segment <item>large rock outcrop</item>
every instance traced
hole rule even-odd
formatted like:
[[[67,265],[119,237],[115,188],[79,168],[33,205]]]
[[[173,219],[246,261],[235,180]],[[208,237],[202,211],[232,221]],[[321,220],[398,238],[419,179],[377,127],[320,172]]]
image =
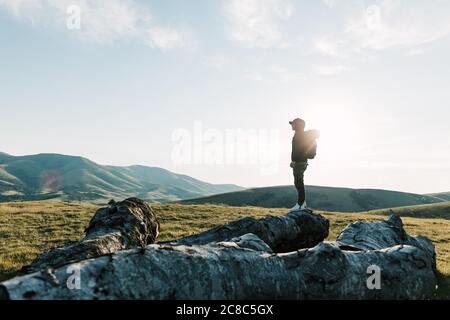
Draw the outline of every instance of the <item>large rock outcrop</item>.
[[[55,268],[46,268],[34,273],[14,278],[0,285],[0,298],[17,299],[424,299],[431,298],[436,288],[434,245],[425,238],[408,236],[404,230],[400,218],[393,216],[382,222],[360,222],[352,224],[343,230],[336,242],[323,242],[316,245],[318,235],[302,236],[303,232],[320,231],[326,219],[306,211],[302,211],[278,218],[268,218],[257,221],[245,219],[170,243],[149,245],[138,248],[118,251],[103,256],[82,260]],[[373,267],[380,271],[379,289],[368,285]],[[73,270],[78,270],[80,288],[67,285],[71,280]],[[303,227],[310,223],[318,224],[314,227]],[[298,250],[308,244],[316,246]]]

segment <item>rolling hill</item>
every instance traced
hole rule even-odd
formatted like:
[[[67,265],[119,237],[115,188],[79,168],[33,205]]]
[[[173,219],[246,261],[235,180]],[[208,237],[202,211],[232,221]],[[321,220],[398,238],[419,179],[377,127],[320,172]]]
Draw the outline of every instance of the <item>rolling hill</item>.
[[[385,190],[365,189],[336,188],[331,187],[307,186],[306,190],[308,206],[314,209],[339,212],[355,212],[397,207],[428,204],[442,202],[443,200],[431,196]],[[297,197],[295,188],[292,186],[276,186],[278,187],[257,188],[234,192],[215,195],[201,198],[186,200],[182,203],[195,204],[224,204],[234,206],[253,206],[269,208],[285,208],[292,207],[295,203]]]
[[[444,193],[439,193],[429,194],[427,195],[446,201],[450,201],[450,192],[442,192]]]
[[[158,167],[134,166],[124,167],[100,165],[85,158],[56,154],[41,154],[26,156],[12,156],[5,153],[0,153],[0,201],[35,200],[55,199],[93,201],[102,201],[113,198],[120,199],[132,196],[136,196],[151,202],[161,202],[174,201],[240,190],[244,189],[235,185],[217,185],[204,182],[185,175],[177,174]]]

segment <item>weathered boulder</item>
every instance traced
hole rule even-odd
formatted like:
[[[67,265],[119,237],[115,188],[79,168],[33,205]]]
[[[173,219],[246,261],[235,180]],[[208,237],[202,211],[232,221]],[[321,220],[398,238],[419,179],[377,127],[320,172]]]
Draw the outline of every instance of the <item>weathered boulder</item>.
[[[328,236],[329,228],[329,221],[325,217],[315,214],[308,210],[290,212],[283,216],[271,216],[258,220],[250,217],[246,217],[236,221],[223,225],[218,226],[212,229],[199,234],[183,238],[170,243],[173,245],[201,245],[216,242],[224,241],[250,233],[256,235],[261,239],[275,252],[289,252],[299,249],[313,247],[323,240]]]
[[[341,233],[338,237],[336,242],[339,247],[349,250],[377,250],[392,247],[398,245],[406,245],[415,247],[422,250],[429,256],[428,259],[433,262],[433,268],[436,269],[435,261],[436,259],[434,246],[430,240],[424,237],[420,236],[413,237],[408,235],[404,229],[402,219],[396,215],[391,215],[387,220],[383,221],[369,223],[362,221],[358,221],[348,225]]]
[[[85,230],[86,234],[83,239],[60,248],[53,249],[40,255],[31,265],[22,268],[21,273],[30,273],[49,268],[56,268],[74,262],[112,253],[121,250],[144,246],[155,242],[159,232],[159,223],[154,212],[146,202],[136,198],[130,198],[117,203],[112,201],[108,207],[98,209]]]

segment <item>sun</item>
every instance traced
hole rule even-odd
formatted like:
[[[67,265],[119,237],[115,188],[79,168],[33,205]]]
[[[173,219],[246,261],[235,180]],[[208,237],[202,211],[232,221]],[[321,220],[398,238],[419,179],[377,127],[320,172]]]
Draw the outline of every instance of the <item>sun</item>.
[[[360,142],[361,137],[359,125],[356,115],[351,110],[342,108],[334,108],[332,109],[321,109],[320,112],[312,113],[307,120],[307,126],[306,130],[316,129],[320,131],[321,134],[318,142],[320,147],[321,158],[333,159],[337,157],[353,157]]]

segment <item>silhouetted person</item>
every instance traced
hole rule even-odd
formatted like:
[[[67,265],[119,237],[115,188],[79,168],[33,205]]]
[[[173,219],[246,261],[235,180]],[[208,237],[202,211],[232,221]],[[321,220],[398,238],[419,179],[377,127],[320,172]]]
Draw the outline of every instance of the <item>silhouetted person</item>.
[[[293,211],[307,209],[305,196],[304,175],[308,165],[308,159],[315,159],[317,147],[316,139],[318,139],[320,135],[319,131],[315,130],[305,131],[305,121],[298,118],[289,122],[295,132],[292,142],[291,166],[293,169],[294,183],[298,193],[298,200],[296,205],[290,210]]]

